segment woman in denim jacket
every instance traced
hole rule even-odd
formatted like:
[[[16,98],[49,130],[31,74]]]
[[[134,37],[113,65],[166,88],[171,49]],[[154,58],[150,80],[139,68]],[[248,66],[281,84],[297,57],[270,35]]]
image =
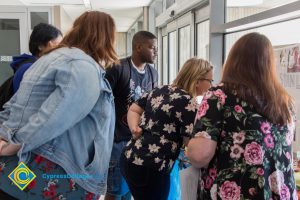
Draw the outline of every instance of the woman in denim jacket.
[[[71,30],[65,37],[59,46],[35,62],[25,74],[19,90],[5,106],[5,110],[0,113],[0,136],[2,140],[0,144],[0,189],[0,199],[81,199],[97,199],[100,194],[104,194],[106,190],[106,180],[113,139],[115,122],[113,97],[111,89],[104,75],[106,67],[111,65],[117,61],[117,56],[113,47],[115,42],[115,23],[111,16],[105,13],[96,11],[90,11],[83,14],[75,21]],[[32,176],[21,170],[11,173],[18,166],[18,162],[24,162],[31,171],[37,176],[31,183]],[[13,184],[8,175],[23,191]]]

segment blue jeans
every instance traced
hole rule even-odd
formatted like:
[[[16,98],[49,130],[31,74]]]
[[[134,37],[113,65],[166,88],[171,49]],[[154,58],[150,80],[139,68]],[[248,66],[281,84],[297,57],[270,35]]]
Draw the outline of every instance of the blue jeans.
[[[126,182],[126,181],[122,175],[120,169],[120,157],[123,149],[126,145],[128,141],[124,141],[117,143],[113,143],[113,145],[109,167],[108,177],[107,184],[107,193],[110,195],[114,196],[118,200],[131,200],[131,195],[129,191],[129,188]]]

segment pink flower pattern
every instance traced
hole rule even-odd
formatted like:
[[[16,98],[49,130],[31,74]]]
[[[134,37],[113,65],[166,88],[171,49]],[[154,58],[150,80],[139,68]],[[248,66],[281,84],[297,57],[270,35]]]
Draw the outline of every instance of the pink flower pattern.
[[[269,122],[262,122],[261,125],[261,131],[265,134],[269,134],[270,133],[270,129],[271,127]]]
[[[236,144],[242,144],[244,142],[245,138],[245,133],[246,132],[242,131],[240,132],[236,133],[238,132],[233,133],[233,141],[234,139],[233,143]]]
[[[234,110],[238,113],[239,113],[243,112],[243,108],[239,105],[236,105],[234,108]]]
[[[280,199],[283,200],[290,200],[290,192],[288,187],[284,184],[283,184],[280,191]]]
[[[240,195],[241,191],[240,192],[241,187],[236,184],[235,182],[231,181],[226,181],[221,185],[220,190],[220,194],[219,194],[222,200],[238,200],[240,199]]]
[[[206,100],[202,100],[202,101],[198,109],[197,116],[196,114],[196,119],[199,119],[207,113],[205,112],[209,109],[209,105],[208,105]]]
[[[290,131],[288,131],[288,133],[286,135],[286,141],[287,145],[291,145],[294,137],[294,132]]]
[[[253,196],[256,194],[256,189],[252,187],[253,188],[249,188],[249,193],[252,197]]]
[[[215,168],[211,168],[210,170],[209,168],[209,172],[210,178],[211,176],[213,180],[216,178],[217,174],[217,169]]]
[[[205,181],[204,189],[205,187],[206,189],[211,188],[211,187],[213,183],[213,179],[211,177],[207,177]]]
[[[284,175],[281,170],[277,170],[273,172],[268,178],[268,180],[271,191],[275,193],[275,194],[279,194],[281,188],[284,183]]]
[[[254,142],[249,143],[251,144],[247,144],[245,150],[244,155],[246,163],[250,165],[259,165],[263,163],[263,159],[264,153],[261,146],[258,143]]]
[[[209,94],[204,98],[205,102],[198,111],[198,117],[195,121],[193,135],[203,133],[207,134],[206,138],[209,138],[217,143],[216,153],[210,162],[207,168],[201,168],[201,175],[199,183],[203,184],[199,189],[198,200],[203,199],[213,200],[218,199],[226,200],[245,199],[265,199],[269,200],[282,199],[288,199],[297,200],[296,187],[293,179],[294,175],[291,159],[291,147],[295,127],[292,123],[284,126],[280,126],[272,123],[265,117],[258,113],[255,108],[243,99],[235,97],[238,91],[231,93],[224,93],[221,83],[219,86],[211,88]]]
[[[214,93],[215,96],[218,97],[219,101],[221,104],[222,105],[226,104],[225,103],[225,100],[227,96],[225,94],[221,89],[217,89]]]
[[[263,176],[264,174],[264,170],[261,168],[257,168],[256,172],[259,176]]]
[[[242,147],[237,144],[234,144],[231,148],[231,150],[230,157],[234,159],[238,159],[240,158],[242,153],[244,153],[244,149],[242,149]]]
[[[274,147],[274,139],[272,135],[271,134],[267,134],[264,138],[264,142],[267,148],[269,148],[273,149]]]

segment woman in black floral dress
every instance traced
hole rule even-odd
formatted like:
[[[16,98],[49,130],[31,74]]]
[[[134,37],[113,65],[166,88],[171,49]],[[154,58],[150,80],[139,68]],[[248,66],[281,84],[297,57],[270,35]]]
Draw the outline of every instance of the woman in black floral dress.
[[[249,199],[284,200],[297,199],[294,178],[294,172],[292,167],[291,148],[295,126],[295,122],[292,99],[280,84],[276,76],[276,69],[272,46],[271,42],[263,35],[256,33],[251,33],[244,36],[237,41],[230,52],[224,68],[222,83],[207,92],[198,110],[194,130],[194,138],[189,142],[187,154],[193,165],[197,167],[202,167],[202,174],[199,183],[199,192],[198,199],[217,199],[228,200]]]
[[[129,186],[131,192],[135,200],[161,200],[165,200],[168,196],[170,185],[170,175],[174,162],[177,158],[181,147],[183,143],[183,138],[189,138],[192,132],[195,114],[197,105],[194,97],[202,94],[211,87],[212,77],[212,67],[207,61],[200,59],[192,58],[185,63],[172,85],[167,85],[160,87],[145,95],[130,107],[128,114],[128,125],[134,136],[124,149],[121,159],[121,170]]]

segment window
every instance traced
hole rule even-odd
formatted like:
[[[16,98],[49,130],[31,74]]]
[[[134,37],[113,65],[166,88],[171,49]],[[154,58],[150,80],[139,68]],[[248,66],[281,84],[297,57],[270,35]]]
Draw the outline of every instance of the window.
[[[190,52],[191,47],[190,46],[191,42],[190,39],[190,26],[185,26],[187,27],[180,28],[179,31],[179,68],[180,66],[181,68],[185,61],[191,57]]]
[[[40,23],[45,23],[49,24],[49,19],[48,12],[30,12],[31,26],[31,30],[33,30],[34,26],[35,26]]]
[[[0,17],[0,36],[1,34],[0,41],[0,85],[9,77],[14,73],[9,65],[12,60],[12,56],[16,55],[20,53],[20,23],[19,19],[1,19]]]
[[[258,32],[263,34],[267,36],[275,47],[278,46],[300,43],[300,29],[296,28],[295,27],[299,26],[300,22],[300,18],[293,20],[279,23],[271,25],[261,27],[244,31],[228,34],[225,35],[225,54],[226,56],[229,52],[233,44],[241,37],[246,34],[250,32]]]
[[[168,67],[169,69],[168,62],[168,38],[169,37],[165,36],[163,38],[163,57],[162,66],[163,76],[162,74],[163,78],[163,84],[165,85],[169,83],[168,77],[169,79],[168,72]]]
[[[132,41],[133,37],[137,32],[142,30],[143,28],[143,16],[141,16],[136,23],[132,25],[132,27],[128,30],[127,35],[127,54],[128,56],[131,55],[132,51]]]
[[[208,59],[209,59],[209,20],[207,20],[197,24],[197,55],[199,58]]]
[[[297,1],[298,0],[227,0],[226,7],[226,22],[228,22],[243,18],[252,15],[277,7]]]
[[[168,49],[169,55],[169,64],[168,62],[169,70],[169,83],[173,82],[177,74],[177,56],[177,42],[176,31],[169,33],[169,51]]]

